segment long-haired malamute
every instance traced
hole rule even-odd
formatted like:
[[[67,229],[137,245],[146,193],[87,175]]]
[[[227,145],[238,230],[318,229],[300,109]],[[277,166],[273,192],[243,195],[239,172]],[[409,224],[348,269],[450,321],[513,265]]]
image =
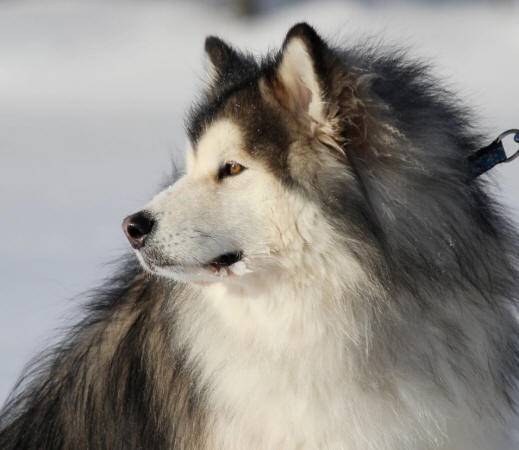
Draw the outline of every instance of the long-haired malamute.
[[[96,297],[86,318],[25,377],[3,410],[0,435],[1,449],[228,449],[517,450],[512,438],[519,367],[518,330],[515,314],[519,285],[517,235],[474,174],[468,158],[482,143],[471,129],[466,111],[455,104],[448,92],[436,87],[423,65],[405,62],[400,55],[334,48],[323,41],[309,25],[299,23],[288,32],[280,52],[259,62],[212,36],[205,41],[211,67],[209,88],[189,117],[186,174],[122,224],[141,266],[132,261]]]

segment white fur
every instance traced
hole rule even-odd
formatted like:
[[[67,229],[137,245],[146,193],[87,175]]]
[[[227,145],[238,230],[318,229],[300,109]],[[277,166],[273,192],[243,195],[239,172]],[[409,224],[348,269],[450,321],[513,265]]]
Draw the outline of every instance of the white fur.
[[[458,450],[495,449],[501,432],[497,424],[481,421],[468,407],[452,404],[438,386],[397,364],[390,373],[379,374],[363,366],[367,353],[379,351],[371,342],[370,317],[363,309],[361,292],[380,289],[346,249],[343,240],[326,221],[318,207],[295,192],[288,191],[260,162],[252,160],[243,150],[243,140],[237,126],[228,121],[218,121],[203,134],[195,152],[191,151],[187,175],[152,201],[148,207],[160,220],[153,244],[167,257],[182,258],[183,265],[173,269],[169,267],[155,268],[147,262],[146,267],[162,275],[190,282],[194,296],[179,303],[180,341],[173,344],[188,348],[188,361],[199,369],[202,383],[208,394],[210,429],[208,447],[222,449],[328,449],[407,450],[444,449]],[[238,248],[246,255],[232,273],[221,277],[206,272],[195,263]],[[249,168],[241,174],[218,183],[214,179],[219,165],[232,159]],[[447,384],[462,393],[448,367],[438,367]],[[417,346],[425,338],[416,334]],[[513,449],[504,441],[502,449]]]

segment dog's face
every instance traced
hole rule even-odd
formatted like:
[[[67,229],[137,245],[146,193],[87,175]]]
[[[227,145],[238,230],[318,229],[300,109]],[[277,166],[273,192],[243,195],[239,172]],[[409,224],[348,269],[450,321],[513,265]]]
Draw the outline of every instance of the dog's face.
[[[323,82],[316,69],[319,65],[315,58],[326,50],[324,42],[307,25],[298,25],[289,32],[282,49],[275,60],[264,66],[238,53],[217,38],[207,38],[206,49],[211,66],[212,82],[204,103],[193,112],[188,129],[190,140],[187,152],[186,174],[154,198],[142,212],[125,220],[124,229],[142,264],[149,271],[177,280],[205,282],[243,278],[260,271],[280,270],[294,264],[294,255],[312,244],[312,235],[319,232],[321,241],[326,242],[326,234],[330,231],[321,209],[312,201],[324,179],[346,180],[350,177],[345,158],[333,136],[333,123],[329,119],[332,102],[325,102]],[[304,263],[299,255],[298,263]]]
[[[205,281],[220,280],[232,275],[239,276],[267,267],[272,254],[281,251],[283,234],[287,225],[282,223],[280,211],[287,213],[289,192],[261,161],[252,157],[245,149],[245,141],[242,130],[236,123],[228,119],[220,119],[214,121],[200,137],[195,148],[190,146],[187,157],[187,173],[175,183],[155,197],[146,208],[157,223],[143,248],[139,250],[139,257],[146,268],[159,274],[177,279]]]

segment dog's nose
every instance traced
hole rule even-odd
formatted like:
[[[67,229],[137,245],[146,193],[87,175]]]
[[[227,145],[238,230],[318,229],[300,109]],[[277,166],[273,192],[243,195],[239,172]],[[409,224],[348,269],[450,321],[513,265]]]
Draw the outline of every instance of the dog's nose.
[[[155,221],[150,213],[146,211],[141,211],[125,218],[122,225],[124,232],[128,239],[131,245],[135,249],[139,249],[144,246],[146,238],[151,232],[155,224]]]

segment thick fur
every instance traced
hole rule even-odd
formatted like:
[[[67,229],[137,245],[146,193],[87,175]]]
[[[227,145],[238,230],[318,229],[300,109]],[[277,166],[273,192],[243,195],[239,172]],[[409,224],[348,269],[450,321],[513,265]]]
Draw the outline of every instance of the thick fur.
[[[512,450],[519,371],[517,304],[519,289],[517,233],[485,189],[485,178],[472,178],[468,156],[482,145],[467,111],[429,75],[428,68],[397,53],[381,54],[373,50],[332,48],[306,23],[291,28],[280,52],[259,62],[238,52],[217,38],[206,39],[211,78],[206,92],[190,115],[186,174],[151,201],[145,208],[157,223],[137,255],[145,271],[131,261],[94,298],[86,318],[20,382],[1,415],[0,447],[4,449],[181,448],[277,449],[314,448],[386,450]],[[240,254],[241,260],[223,269],[213,263],[221,254]],[[220,175],[231,160],[245,169],[228,178]]]

